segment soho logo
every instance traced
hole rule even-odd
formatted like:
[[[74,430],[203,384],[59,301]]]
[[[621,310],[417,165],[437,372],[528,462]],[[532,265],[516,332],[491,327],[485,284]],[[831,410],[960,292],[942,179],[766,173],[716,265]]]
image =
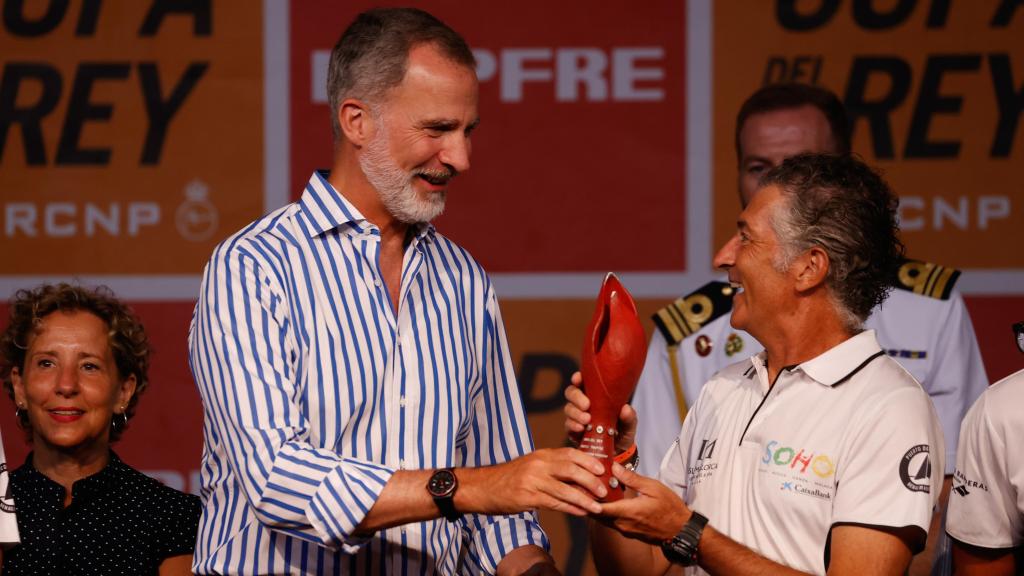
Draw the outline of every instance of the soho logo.
[[[473,52],[477,62],[477,74],[481,83],[498,80],[501,102],[521,102],[524,98],[524,88],[528,85],[549,85],[557,102],[660,102],[665,100],[665,48],[661,46],[624,46],[608,49],[593,47],[542,47],[489,49],[476,47]],[[327,104],[326,82],[330,56],[330,50],[317,50],[312,53],[311,91],[313,103]]]
[[[787,466],[804,474],[808,474],[808,469],[820,478],[829,478],[835,473],[835,465],[832,459],[824,454],[818,454],[802,449],[798,450],[787,446],[780,446],[779,442],[773,440],[767,444],[765,454],[761,460],[761,464],[772,464],[778,466]]]

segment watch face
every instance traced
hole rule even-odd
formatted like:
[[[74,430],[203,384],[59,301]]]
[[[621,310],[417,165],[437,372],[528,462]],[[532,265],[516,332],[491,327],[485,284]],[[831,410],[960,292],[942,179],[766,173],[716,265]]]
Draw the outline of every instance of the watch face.
[[[450,470],[438,470],[431,476],[427,487],[430,494],[437,497],[443,497],[449,495],[454,491],[457,481],[454,473]]]

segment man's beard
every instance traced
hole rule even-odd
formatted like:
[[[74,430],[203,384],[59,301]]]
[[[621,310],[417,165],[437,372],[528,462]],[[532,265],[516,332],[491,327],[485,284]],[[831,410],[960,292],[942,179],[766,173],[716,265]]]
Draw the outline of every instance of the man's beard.
[[[413,186],[413,180],[419,173],[433,179],[449,179],[455,175],[452,170],[437,170],[417,169],[407,173],[399,167],[390,155],[385,127],[380,123],[381,128],[377,135],[366,147],[359,159],[360,166],[368,181],[378,192],[381,200],[388,212],[399,221],[409,224],[427,223],[442,214],[445,206],[446,191],[432,192],[425,198],[421,198]]]

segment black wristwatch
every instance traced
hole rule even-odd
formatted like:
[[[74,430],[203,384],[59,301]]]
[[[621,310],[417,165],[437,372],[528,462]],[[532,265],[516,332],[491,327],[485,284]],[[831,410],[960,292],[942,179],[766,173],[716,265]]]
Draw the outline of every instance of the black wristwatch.
[[[458,480],[452,468],[438,469],[433,473],[428,482],[426,488],[428,492],[432,497],[443,517],[450,521],[458,521],[463,515],[457,511],[454,505],[454,496],[458,487]]]
[[[698,547],[701,536],[708,519],[694,510],[690,518],[679,533],[672,539],[664,542],[661,546],[664,555],[670,562],[684,566],[692,566],[698,564]]]

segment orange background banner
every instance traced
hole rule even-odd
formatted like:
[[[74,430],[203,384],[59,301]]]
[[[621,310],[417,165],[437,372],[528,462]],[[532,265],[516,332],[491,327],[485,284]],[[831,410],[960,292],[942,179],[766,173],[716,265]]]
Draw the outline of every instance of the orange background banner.
[[[26,2],[20,23],[10,21],[0,38],[3,67],[0,108],[0,244],[4,255],[1,273],[25,275],[78,274],[197,274],[215,244],[263,212],[263,106],[262,13],[245,3],[211,2],[207,12],[199,2],[192,8],[163,10],[165,2]]]
[[[734,139],[735,115],[744,99],[765,82],[796,81],[821,84],[835,91],[846,104],[853,120],[854,151],[882,169],[901,200],[902,229],[909,256],[949,266],[974,269],[1024,269],[1024,251],[1013,250],[1024,222],[1020,173],[1024,160],[1024,130],[1020,121],[1024,73],[1024,10],[996,0],[965,2],[772,1],[749,0],[714,3],[714,124],[714,246],[720,246],[732,234],[738,209]]]

